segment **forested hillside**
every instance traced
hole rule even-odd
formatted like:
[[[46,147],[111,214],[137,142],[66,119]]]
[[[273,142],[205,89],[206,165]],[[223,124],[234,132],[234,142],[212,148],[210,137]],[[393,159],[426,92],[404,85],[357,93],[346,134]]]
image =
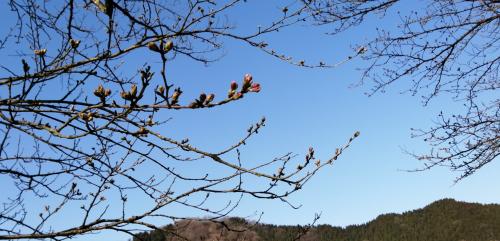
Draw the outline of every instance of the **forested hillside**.
[[[500,240],[500,205],[492,204],[488,205],[460,202],[450,199],[445,199],[432,203],[424,208],[406,212],[402,214],[387,214],[379,216],[374,220],[362,225],[354,225],[343,228],[326,225],[315,226],[299,238],[303,241],[399,241],[487,241]],[[236,231],[230,231],[221,224],[204,221],[184,221],[164,228],[170,230],[177,230],[178,237],[170,232],[162,232],[158,231],[139,234],[133,241],[172,241],[182,240],[182,236],[194,241],[209,240],[217,240],[234,241],[238,240],[261,241],[286,241],[295,240],[299,234],[303,234],[304,227],[296,226],[284,226],[265,224],[254,224],[238,218],[230,218],[223,222]]]

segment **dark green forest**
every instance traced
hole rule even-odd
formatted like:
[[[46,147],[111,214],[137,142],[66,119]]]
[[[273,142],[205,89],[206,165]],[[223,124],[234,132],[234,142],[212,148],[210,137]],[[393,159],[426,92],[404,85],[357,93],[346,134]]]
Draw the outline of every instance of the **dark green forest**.
[[[500,240],[500,205],[494,204],[481,204],[461,202],[450,199],[445,199],[435,202],[423,208],[398,214],[384,214],[365,224],[348,226],[343,228],[326,225],[318,225],[311,228],[299,226],[285,226],[255,223],[239,218],[228,218],[217,223],[201,220],[185,220],[165,227],[165,231],[156,231],[141,233],[134,237],[133,241],[174,241],[187,239],[196,241],[211,240],[237,241],[241,240],[262,241],[289,241],[293,240],[310,241],[415,241],[487,241]]]

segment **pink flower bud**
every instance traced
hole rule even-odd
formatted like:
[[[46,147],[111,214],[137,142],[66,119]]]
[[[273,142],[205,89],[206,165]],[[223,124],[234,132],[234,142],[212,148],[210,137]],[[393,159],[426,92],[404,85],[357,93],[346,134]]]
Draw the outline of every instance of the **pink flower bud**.
[[[250,92],[259,92],[261,89],[261,87],[259,83],[254,83],[254,85],[253,83],[249,89]]]
[[[230,87],[230,89],[234,91],[235,90],[238,88],[238,84],[234,81],[232,81]]]
[[[244,77],[244,81],[243,79],[244,83],[250,83],[253,79],[252,75],[248,74],[245,74]]]

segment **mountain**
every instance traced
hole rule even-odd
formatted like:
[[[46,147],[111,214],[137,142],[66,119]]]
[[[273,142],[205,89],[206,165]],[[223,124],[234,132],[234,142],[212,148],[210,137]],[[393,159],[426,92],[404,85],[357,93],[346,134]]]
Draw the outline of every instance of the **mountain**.
[[[210,240],[231,241],[291,241],[299,237],[301,241],[444,241],[500,241],[500,204],[482,204],[461,202],[450,199],[444,199],[435,202],[423,208],[398,214],[384,214],[365,224],[348,226],[344,228],[321,225],[310,228],[298,226],[288,226],[265,224],[254,224],[240,218],[227,218],[216,223],[205,220],[186,220],[165,227],[166,231],[156,231],[137,234],[133,241],[175,241],[183,239],[173,234],[174,233],[194,241]],[[229,231],[226,226],[237,231]]]

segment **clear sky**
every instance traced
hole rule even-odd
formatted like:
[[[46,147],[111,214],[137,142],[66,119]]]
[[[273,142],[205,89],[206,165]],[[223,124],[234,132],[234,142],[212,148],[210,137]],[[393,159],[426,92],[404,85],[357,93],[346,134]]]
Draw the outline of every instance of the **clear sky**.
[[[421,139],[410,139],[410,128],[425,128],[431,126],[439,112],[450,113],[454,110],[460,110],[458,104],[452,102],[448,96],[440,96],[424,107],[418,97],[400,93],[408,86],[403,82],[392,85],[386,92],[369,97],[364,94],[370,88],[370,83],[360,87],[351,87],[359,81],[360,73],[356,68],[365,66],[367,62],[357,59],[333,69],[305,69],[289,65],[242,45],[229,43],[227,47],[227,55],[221,60],[206,67],[181,61],[171,64],[173,79],[184,79],[196,89],[213,88],[224,91],[227,80],[240,78],[243,73],[250,72],[263,87],[262,92],[238,103],[220,108],[204,115],[206,125],[187,125],[182,130],[193,135],[193,141],[215,145],[214,137],[224,139],[232,137],[223,133],[236,133],[265,115],[269,123],[242,153],[248,157],[269,157],[289,151],[304,153],[309,146],[314,146],[320,156],[327,156],[337,147],[343,144],[354,131],[359,130],[361,135],[332,168],[323,171],[299,193],[291,197],[294,202],[304,204],[300,210],[294,210],[280,203],[263,200],[246,199],[235,214],[243,216],[251,215],[255,211],[264,211],[263,222],[282,224],[305,224],[311,220],[315,212],[323,212],[320,222],[341,226],[366,222],[383,213],[403,211],[422,207],[431,202],[443,198],[449,197],[464,201],[489,203],[500,202],[498,170],[500,163],[489,164],[474,175],[456,184],[452,184],[458,173],[452,173],[443,168],[424,172],[412,173],[403,171],[421,167],[419,162],[402,151],[428,152],[429,148]],[[270,37],[270,42],[300,60],[338,62],[353,53],[351,47],[373,37],[374,27],[393,28],[397,22],[394,11],[390,11],[385,19],[371,18],[368,23],[336,36],[322,34],[330,28],[313,28],[304,25],[293,27]],[[241,26],[255,26],[255,16],[257,12],[272,14],[276,9],[263,7],[258,4],[248,4],[236,14],[235,22]],[[182,126],[199,113],[174,117],[174,123]],[[190,66],[189,71],[185,71],[185,66]]]
[[[187,111],[164,116],[173,118],[169,126],[177,132],[189,136],[192,142],[211,148],[233,141],[251,124],[266,116],[267,126],[242,149],[242,154],[248,159],[270,158],[290,151],[303,154],[310,145],[316,149],[318,157],[326,158],[358,129],[362,134],[333,166],[322,171],[299,192],[291,196],[292,203],[303,204],[302,208],[295,210],[278,201],[260,200],[246,198],[232,216],[251,216],[259,212],[264,212],[261,222],[279,224],[308,224],[316,213],[322,212],[320,223],[342,226],[364,223],[383,213],[404,211],[422,207],[438,199],[451,198],[470,202],[499,203],[500,163],[496,162],[487,165],[475,174],[456,184],[452,184],[458,173],[450,173],[447,169],[437,168],[430,171],[411,173],[403,171],[421,167],[420,163],[402,150],[424,152],[430,149],[421,139],[410,139],[410,128],[425,128],[431,126],[439,112],[451,113],[459,107],[446,96],[440,96],[424,107],[418,97],[400,93],[408,86],[402,82],[389,86],[386,92],[369,97],[364,94],[370,88],[370,83],[359,87],[351,87],[359,81],[360,73],[357,69],[368,64],[357,58],[333,69],[306,69],[284,63],[257,50],[236,42],[226,42],[225,55],[221,60],[206,66],[190,60],[179,58],[169,64],[170,78],[182,83],[186,92],[199,93],[203,91],[225,94],[230,80],[240,80],[244,73],[252,73],[255,81],[262,84],[262,92],[246,97],[238,102],[206,111],[193,112]],[[329,26],[318,28],[300,24],[279,33],[267,36],[269,41],[277,49],[307,61],[318,61],[337,62],[352,54],[352,47],[372,37],[375,27],[393,28],[398,21],[391,10],[385,19],[371,18],[369,23],[335,36],[326,35]],[[277,7],[262,7],[264,1],[250,1],[234,11],[233,22],[242,28],[255,26],[269,15],[280,13]],[[137,69],[142,66],[144,58],[136,60]],[[110,236],[119,241],[121,236]],[[8,10],[2,7],[0,12]]]

